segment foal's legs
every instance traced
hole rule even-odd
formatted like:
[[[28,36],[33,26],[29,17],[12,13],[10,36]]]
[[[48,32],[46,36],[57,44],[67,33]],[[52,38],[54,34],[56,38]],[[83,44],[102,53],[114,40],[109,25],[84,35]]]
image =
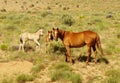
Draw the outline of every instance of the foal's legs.
[[[93,46],[92,46],[95,57],[95,63],[97,63],[97,56],[96,58],[97,53],[95,45]]]
[[[87,66],[89,61],[90,60],[91,54],[91,46],[88,46],[88,54],[86,62]]]
[[[19,47],[19,52],[20,50],[24,51],[24,48],[25,42],[24,42],[20,44]]]
[[[40,42],[39,44],[38,40],[34,40],[34,41],[37,45],[38,46],[40,47]],[[36,46],[36,48],[37,48],[37,47]]]
[[[22,45],[21,43],[22,50],[24,53],[24,49],[25,41],[23,41]]]
[[[21,49],[22,45],[22,44],[20,44],[19,47],[19,52],[22,48]]]

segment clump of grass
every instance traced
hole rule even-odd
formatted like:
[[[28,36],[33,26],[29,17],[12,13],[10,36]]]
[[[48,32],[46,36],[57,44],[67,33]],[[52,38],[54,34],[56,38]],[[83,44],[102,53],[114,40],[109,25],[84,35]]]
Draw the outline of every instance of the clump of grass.
[[[108,70],[105,74],[107,77],[107,79],[105,79],[105,83],[119,83],[120,81],[120,73],[119,69],[117,70],[118,69],[113,70],[115,69],[111,70]]]
[[[32,4],[28,7],[32,7],[30,8],[34,7],[34,4]]]
[[[64,71],[60,70],[55,72],[54,72],[51,79],[53,81],[71,81],[73,83],[82,83],[82,81],[80,75],[78,74],[73,73],[69,71]]]
[[[61,19],[62,19],[62,23],[70,26],[74,24],[75,22],[75,21],[71,15],[66,14],[64,15],[63,15]]]
[[[59,63],[54,66],[55,70],[60,70],[71,71],[72,70],[71,67],[66,63],[62,62],[60,63]]]
[[[36,64],[38,65],[34,65],[31,70],[31,72],[35,74],[35,73],[39,73],[41,70],[45,68],[45,65],[43,64]]]
[[[117,33],[117,38],[120,38],[120,32],[118,35]]]
[[[56,64],[54,67],[55,71],[52,73],[51,80],[54,81],[61,81],[59,82],[66,81],[71,81],[73,83],[82,83],[81,76],[79,74],[73,73],[71,67],[66,63],[58,63],[60,64]]]
[[[4,78],[2,81],[2,83],[13,83],[13,79],[11,78]]]
[[[4,28],[4,29],[12,31],[16,30],[16,27],[13,25],[6,25]]]
[[[0,10],[2,12],[7,12],[7,10],[3,8],[3,9]]]
[[[77,8],[79,8],[79,5],[76,5]]]
[[[16,78],[17,83],[18,82],[19,83],[25,83],[27,81],[33,81],[35,78],[31,75],[26,74],[22,74],[20,75]]]
[[[69,10],[71,8],[67,7],[63,7],[63,10]]]
[[[52,8],[49,6],[46,8],[49,10]]]
[[[53,53],[57,54],[61,54],[65,53],[66,50],[65,49],[63,45],[64,44],[57,42],[59,43],[51,42],[48,48],[47,47],[47,51]]]
[[[1,50],[6,51],[8,48],[9,47],[5,44],[2,44],[0,47]]]
[[[40,15],[43,17],[45,17],[52,14],[52,13],[47,11],[45,12],[44,12]]]
[[[0,19],[6,19],[6,16],[0,16]]]

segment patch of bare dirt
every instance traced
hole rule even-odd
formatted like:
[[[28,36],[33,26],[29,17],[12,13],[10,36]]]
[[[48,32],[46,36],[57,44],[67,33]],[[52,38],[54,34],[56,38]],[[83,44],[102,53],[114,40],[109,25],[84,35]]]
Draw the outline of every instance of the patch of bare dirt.
[[[25,61],[12,61],[8,62],[0,62],[0,81],[5,77],[13,76],[18,75],[22,73],[28,73],[26,74],[30,73],[30,71],[33,65],[31,62]]]

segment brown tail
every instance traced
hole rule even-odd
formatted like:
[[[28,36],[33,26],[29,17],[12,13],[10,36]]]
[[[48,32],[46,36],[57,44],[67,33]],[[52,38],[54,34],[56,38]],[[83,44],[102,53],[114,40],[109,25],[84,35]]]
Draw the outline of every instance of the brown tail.
[[[100,37],[98,35],[96,42],[98,50],[100,51],[102,55],[104,55],[103,50],[101,46]]]

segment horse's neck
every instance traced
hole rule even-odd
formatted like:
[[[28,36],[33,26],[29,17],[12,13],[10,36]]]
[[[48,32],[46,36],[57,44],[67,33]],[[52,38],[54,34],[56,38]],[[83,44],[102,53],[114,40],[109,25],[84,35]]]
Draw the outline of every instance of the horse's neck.
[[[59,37],[62,41],[64,39],[65,33],[67,31],[59,30],[59,34],[60,32]]]
[[[35,35],[39,35],[39,31],[37,31],[36,33],[35,31]]]

